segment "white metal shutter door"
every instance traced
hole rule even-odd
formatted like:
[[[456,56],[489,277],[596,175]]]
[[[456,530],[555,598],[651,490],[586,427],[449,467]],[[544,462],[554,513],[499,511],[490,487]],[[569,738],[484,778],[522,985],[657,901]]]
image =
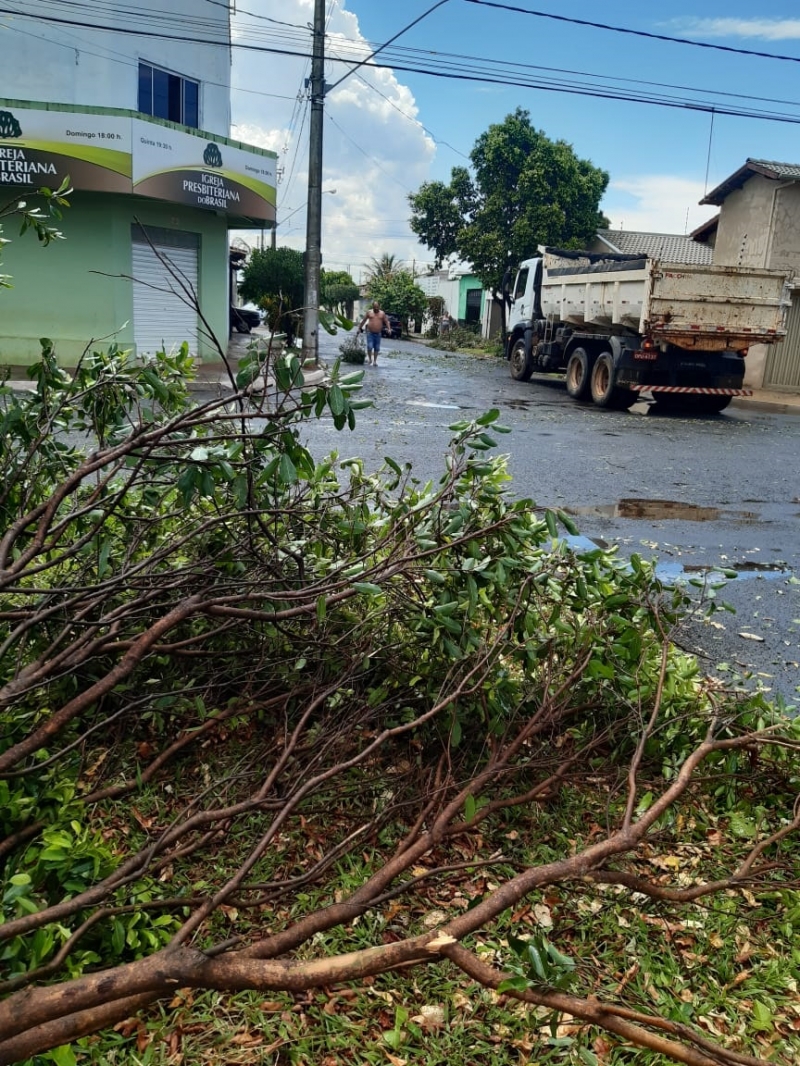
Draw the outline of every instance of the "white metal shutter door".
[[[196,354],[198,347],[198,323],[196,311],[181,298],[178,280],[172,277],[167,264],[158,255],[164,256],[178,273],[180,279],[196,293],[198,276],[198,247],[182,247],[170,246],[154,241],[154,246],[134,240],[132,246],[134,338],[138,355],[151,354],[163,348],[167,351],[180,346],[186,340],[191,354]]]
[[[795,292],[792,297],[792,301],[787,318],[787,333],[784,340],[772,346],[767,358],[763,387],[776,389],[780,391],[800,392],[800,293]]]

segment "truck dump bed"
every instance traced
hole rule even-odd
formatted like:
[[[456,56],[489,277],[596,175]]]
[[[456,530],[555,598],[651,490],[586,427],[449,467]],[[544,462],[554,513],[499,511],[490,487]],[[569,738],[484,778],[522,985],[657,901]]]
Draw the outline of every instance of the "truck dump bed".
[[[756,343],[770,343],[785,337],[785,319],[790,300],[789,280],[783,272],[761,269],[660,262],[656,259],[619,256],[604,258],[544,249],[541,291],[542,314],[587,330],[625,329],[685,348],[708,350],[743,350]]]

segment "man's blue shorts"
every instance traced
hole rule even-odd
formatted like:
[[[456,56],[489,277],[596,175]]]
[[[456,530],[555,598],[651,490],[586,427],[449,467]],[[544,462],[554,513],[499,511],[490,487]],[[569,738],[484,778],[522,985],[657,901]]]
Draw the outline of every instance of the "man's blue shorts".
[[[379,354],[380,350],[381,332],[377,332],[367,331],[366,336],[366,345],[368,354],[373,353],[376,355]]]

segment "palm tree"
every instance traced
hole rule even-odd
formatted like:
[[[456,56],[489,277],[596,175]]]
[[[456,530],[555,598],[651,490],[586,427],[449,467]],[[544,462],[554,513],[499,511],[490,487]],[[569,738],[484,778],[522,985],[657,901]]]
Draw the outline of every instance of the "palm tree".
[[[374,280],[379,279],[388,280],[405,267],[404,264],[392,254],[384,253],[379,259],[373,258],[367,271],[367,283]]]

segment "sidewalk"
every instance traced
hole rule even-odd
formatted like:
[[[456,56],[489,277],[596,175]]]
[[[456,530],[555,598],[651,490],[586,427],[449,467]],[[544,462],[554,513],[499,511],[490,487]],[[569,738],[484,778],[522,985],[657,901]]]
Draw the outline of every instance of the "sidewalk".
[[[794,414],[800,414],[800,393],[779,392],[760,389],[762,390],[754,390],[752,397],[734,397],[731,406],[736,407],[756,409],[771,413]]]

